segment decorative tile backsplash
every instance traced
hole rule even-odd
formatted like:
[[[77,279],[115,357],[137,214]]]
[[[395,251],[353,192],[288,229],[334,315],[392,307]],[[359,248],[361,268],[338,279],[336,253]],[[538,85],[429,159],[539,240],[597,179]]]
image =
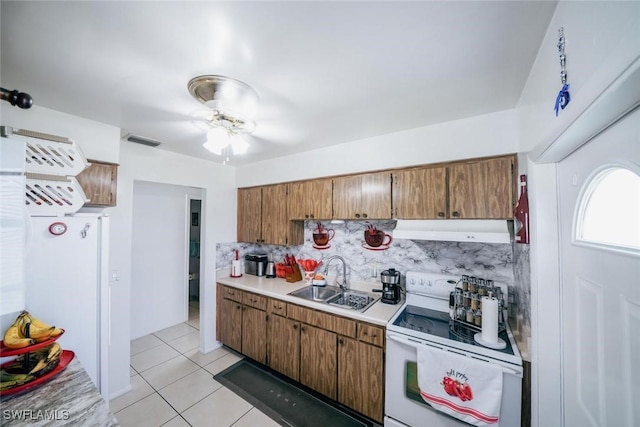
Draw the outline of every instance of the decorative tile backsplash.
[[[341,224],[333,224],[323,221],[323,227],[335,230],[335,237],[330,241],[328,249],[315,249],[312,234],[316,226],[316,222],[306,221],[305,226],[304,245],[289,247],[243,243],[224,243],[217,246],[216,268],[230,268],[235,249],[239,249],[241,257],[250,252],[271,253],[275,262],[280,262],[286,252],[300,258],[326,259],[333,255],[340,255],[347,261],[350,280],[378,282],[380,271],[390,268],[398,269],[404,275],[409,270],[440,273],[458,276],[466,274],[489,279],[506,284],[510,287],[514,285],[514,250],[512,244],[502,244],[401,240],[393,240],[386,250],[374,250],[367,248],[364,239],[364,231],[367,227],[367,221],[347,221]],[[371,221],[370,224],[391,235],[397,221]],[[371,273],[377,271],[376,277],[371,277]]]
[[[315,221],[305,221],[304,245],[286,247],[273,245],[242,243],[223,243],[217,245],[216,269],[230,268],[235,255],[235,249],[239,250],[241,259],[245,254],[254,252],[272,254],[274,261],[281,262],[285,253],[293,254],[297,259],[312,258],[317,260],[326,259],[333,255],[340,255],[346,260],[350,280],[379,283],[379,272],[389,268],[394,268],[402,273],[403,279],[407,271],[419,271],[439,273],[455,276],[468,275],[490,279],[508,286],[508,293],[512,328],[516,325],[521,334],[529,335],[531,314],[530,299],[531,284],[530,275],[529,245],[512,243],[502,244],[406,240],[392,240],[391,244],[382,250],[373,250],[366,247],[364,233],[368,223],[391,235],[397,221],[349,221],[339,224],[332,224],[328,221],[322,222],[324,228],[333,229],[336,234],[326,249],[315,249],[312,235],[317,225]],[[338,262],[331,266],[330,274],[337,274]]]

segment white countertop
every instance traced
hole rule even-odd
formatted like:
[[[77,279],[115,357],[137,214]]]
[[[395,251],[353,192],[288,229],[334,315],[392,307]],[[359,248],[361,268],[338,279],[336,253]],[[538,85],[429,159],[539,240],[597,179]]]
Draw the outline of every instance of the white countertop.
[[[228,270],[218,270],[217,275],[217,282],[225,285],[275,298],[307,307],[324,311],[378,325],[385,326],[404,302],[404,298],[397,304],[388,304],[378,301],[363,313],[352,310],[333,306],[325,303],[310,301],[303,298],[287,295],[291,292],[309,286],[303,281],[288,283],[285,279],[277,278],[268,279],[264,277],[260,277],[246,274],[238,278],[230,278]],[[364,282],[351,282],[349,287],[353,290],[369,292],[373,289],[382,289],[382,283]],[[334,283],[330,276],[329,283]]]

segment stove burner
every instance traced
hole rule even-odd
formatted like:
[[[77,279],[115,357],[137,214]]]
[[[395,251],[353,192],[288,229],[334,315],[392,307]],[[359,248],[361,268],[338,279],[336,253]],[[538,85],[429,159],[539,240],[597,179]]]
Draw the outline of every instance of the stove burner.
[[[420,318],[412,317],[410,318],[406,318],[402,320],[398,325],[412,330],[428,333],[432,333],[431,332],[435,325],[433,321],[425,318]]]

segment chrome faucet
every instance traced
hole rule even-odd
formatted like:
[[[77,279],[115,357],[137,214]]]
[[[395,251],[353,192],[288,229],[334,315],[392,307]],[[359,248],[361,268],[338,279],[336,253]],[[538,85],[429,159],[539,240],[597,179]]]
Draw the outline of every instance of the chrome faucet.
[[[349,288],[347,277],[347,269],[345,260],[341,256],[335,255],[330,257],[329,257],[326,262],[324,270],[324,276],[326,277],[329,269],[330,263],[335,259],[337,259],[342,262],[343,270],[343,280],[341,284],[339,284],[339,287],[343,290],[348,290]],[[337,284],[337,280],[336,278],[336,282]]]

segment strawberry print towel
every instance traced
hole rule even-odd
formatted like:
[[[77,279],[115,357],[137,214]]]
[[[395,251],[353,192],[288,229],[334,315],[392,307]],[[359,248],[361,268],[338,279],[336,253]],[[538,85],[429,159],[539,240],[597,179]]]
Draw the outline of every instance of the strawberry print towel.
[[[500,366],[432,347],[422,347],[417,350],[418,384],[422,398],[436,409],[473,425],[480,426],[498,426],[502,393],[503,373]]]

